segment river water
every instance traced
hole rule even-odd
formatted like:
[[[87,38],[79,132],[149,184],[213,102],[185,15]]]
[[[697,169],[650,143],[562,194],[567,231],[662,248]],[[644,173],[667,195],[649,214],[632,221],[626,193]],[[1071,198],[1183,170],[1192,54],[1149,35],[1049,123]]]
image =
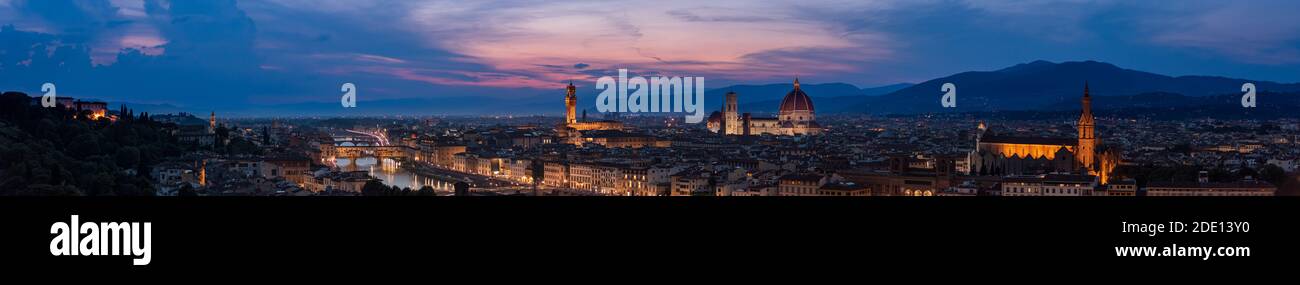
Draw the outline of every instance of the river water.
[[[397,161],[390,159],[384,159],[381,161],[374,157],[363,157],[356,160],[355,164],[349,158],[338,158],[334,161],[340,169],[350,171],[367,171],[373,177],[382,180],[386,185],[417,190],[427,185],[432,187],[436,190],[445,191],[452,191],[454,182],[448,182],[432,177],[420,175],[402,168]]]

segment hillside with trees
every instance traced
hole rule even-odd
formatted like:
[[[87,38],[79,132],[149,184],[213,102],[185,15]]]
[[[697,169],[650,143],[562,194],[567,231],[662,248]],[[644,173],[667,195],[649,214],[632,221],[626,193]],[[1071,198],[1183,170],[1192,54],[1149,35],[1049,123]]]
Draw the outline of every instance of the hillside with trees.
[[[37,196],[151,196],[156,192],[151,185],[150,171],[153,166],[167,158],[181,155],[194,146],[181,145],[166,129],[165,124],[150,119],[147,113],[137,114],[125,108],[117,112],[118,118],[115,122],[108,119],[91,120],[88,113],[79,113],[63,108],[45,108],[32,104],[32,98],[23,93],[7,92],[0,95],[0,195]]]

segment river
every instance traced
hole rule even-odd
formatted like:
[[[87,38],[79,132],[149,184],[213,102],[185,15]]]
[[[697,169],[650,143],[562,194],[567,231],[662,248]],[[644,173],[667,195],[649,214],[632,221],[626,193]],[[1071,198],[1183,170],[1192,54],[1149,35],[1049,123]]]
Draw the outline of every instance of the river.
[[[417,190],[427,185],[432,187],[436,190],[443,191],[452,191],[454,182],[449,182],[432,177],[420,175],[405,169],[399,166],[397,161],[390,159],[383,159],[382,164],[376,157],[365,157],[358,158],[355,164],[348,158],[336,158],[335,163],[341,169],[351,171],[368,171],[372,177],[382,180],[386,185]]]

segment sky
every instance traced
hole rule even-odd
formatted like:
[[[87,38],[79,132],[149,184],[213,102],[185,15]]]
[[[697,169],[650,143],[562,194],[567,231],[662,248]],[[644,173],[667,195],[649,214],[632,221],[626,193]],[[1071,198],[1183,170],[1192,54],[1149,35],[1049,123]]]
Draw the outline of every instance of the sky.
[[[638,74],[705,77],[708,85],[785,83],[798,76],[803,84],[842,82],[864,87],[922,81],[966,71],[993,70],[1036,60],[1060,61],[1097,60],[1127,68],[1171,75],[1212,75],[1289,83],[1300,81],[1300,1],[1115,1],[1099,0],[1025,1],[965,0],[747,1],[581,1],[279,0],[0,0],[0,88],[37,94],[43,82],[56,82],[61,94],[120,102],[222,107],[338,101],[342,83],[356,83],[359,101],[414,98],[463,98],[467,96],[508,100],[512,97],[560,92],[569,80],[589,89],[597,77],[617,74],[621,67]]]

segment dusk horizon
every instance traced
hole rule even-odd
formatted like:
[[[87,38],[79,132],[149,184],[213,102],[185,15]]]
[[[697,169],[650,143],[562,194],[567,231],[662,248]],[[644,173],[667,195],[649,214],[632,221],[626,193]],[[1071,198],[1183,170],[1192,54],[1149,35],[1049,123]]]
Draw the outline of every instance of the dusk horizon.
[[[787,84],[797,76],[809,84],[844,83],[861,88],[921,82],[969,71],[990,71],[1041,60],[1059,63],[1091,60],[1168,76],[1215,76],[1291,84],[1300,76],[1300,26],[1284,19],[1300,5],[1287,1],[1194,1],[1171,5],[1101,1],[1039,2],[993,1],[898,1],[770,3],[730,2],[700,4],[682,0],[647,9],[623,10],[620,2],[462,3],[439,1],[314,1],[310,6],[295,0],[205,1],[113,0],[40,1],[0,0],[0,50],[0,89],[37,94],[43,82],[57,83],[61,95],[191,112],[212,110],[242,116],[274,116],[278,107],[336,102],[341,83],[356,83],[360,102],[476,101],[470,104],[489,104],[556,95],[572,80],[587,94],[596,78],[625,69],[637,74],[705,77],[710,90],[735,85]],[[428,114],[456,114],[453,109],[432,108]],[[1254,21],[1231,21],[1246,16]],[[488,20],[494,25],[472,25]]]
[[[465,96],[358,99],[358,104],[367,107],[368,112],[358,112],[354,109],[339,108],[337,95],[317,101],[253,104],[217,108],[203,105],[179,105],[168,103],[127,102],[107,99],[90,94],[79,96],[60,93],[77,99],[107,102],[114,109],[124,106],[140,111],[162,114],[182,113],[201,114],[208,112],[220,112],[223,118],[292,118],[315,117],[328,118],[402,116],[496,116],[505,115],[528,116],[559,116],[563,114],[554,108],[560,101],[566,81],[551,89],[533,88],[514,89],[521,92],[511,96]],[[1109,63],[1092,60],[1054,62],[1043,60],[1035,60],[984,71],[957,71],[945,76],[913,82],[901,82],[876,86],[860,86],[844,82],[816,82],[817,75],[805,76],[805,86],[848,85],[856,91],[868,91],[872,89],[889,90],[884,92],[816,94],[831,97],[846,97],[859,96],[866,101],[893,94],[921,83],[941,80],[949,76],[970,72],[994,72],[1015,67],[1040,63],[1056,64]],[[709,86],[705,88],[712,95],[718,95],[739,88],[768,87],[775,91],[790,86],[789,80],[766,82],[740,82],[725,86]],[[1272,82],[1205,74],[1177,76],[1178,77],[1218,77],[1245,82],[1259,82],[1284,86],[1271,92],[1291,92],[1300,91],[1300,82]],[[573,81],[579,88],[579,96],[585,104],[579,107],[595,110],[591,102],[597,92],[592,86],[592,82]],[[1125,96],[1153,92],[1167,92],[1156,87],[1140,87],[1145,91],[1137,92],[1104,94],[1101,96]],[[22,92],[35,97],[41,94],[38,87],[31,90],[0,90],[4,92]],[[720,96],[708,96],[710,110],[715,109],[722,100]],[[498,106],[496,110],[464,109],[464,105]],[[871,114],[872,110],[838,110],[832,113]],[[412,110],[405,104],[425,104],[426,109]],[[767,97],[781,95],[774,91],[760,94],[743,94]],[[756,102],[742,95],[742,104],[752,104]],[[1236,92],[1234,89],[1211,94],[1224,95]],[[963,112],[977,112],[989,110],[959,110]],[[1084,83],[1086,79],[1065,78]],[[438,106],[447,103],[456,107]],[[1070,95],[1069,91],[1060,95]],[[775,112],[775,109],[762,112]]]

